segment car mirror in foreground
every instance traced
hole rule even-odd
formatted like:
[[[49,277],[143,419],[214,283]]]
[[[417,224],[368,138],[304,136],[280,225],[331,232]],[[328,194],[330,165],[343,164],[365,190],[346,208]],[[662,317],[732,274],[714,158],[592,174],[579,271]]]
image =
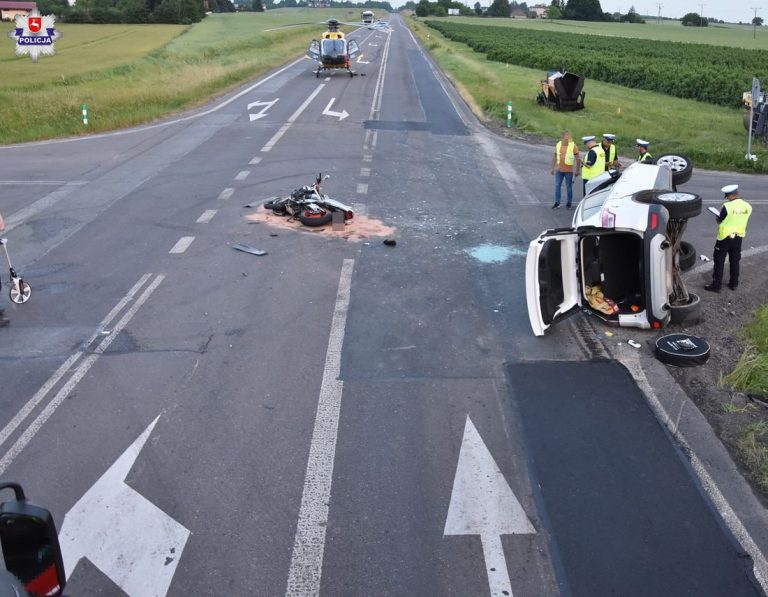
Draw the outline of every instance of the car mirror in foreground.
[[[31,504],[26,501],[22,487],[16,483],[0,483],[0,490],[11,489],[15,492],[15,500],[3,502],[0,506],[0,544],[7,570],[22,582],[27,592],[33,596],[60,596],[66,581],[61,551],[53,518],[48,510]]]

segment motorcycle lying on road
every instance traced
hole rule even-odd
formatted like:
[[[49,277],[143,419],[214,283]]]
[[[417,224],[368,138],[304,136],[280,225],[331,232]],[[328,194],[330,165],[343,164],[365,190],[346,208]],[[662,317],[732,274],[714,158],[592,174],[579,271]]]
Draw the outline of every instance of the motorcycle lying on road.
[[[318,227],[330,223],[333,219],[333,213],[342,213],[344,221],[354,218],[354,213],[351,207],[331,198],[327,195],[321,193],[320,186],[321,182],[329,178],[327,174],[323,177],[320,172],[313,185],[306,185],[294,190],[288,197],[274,197],[266,200],[263,205],[265,209],[271,210],[278,215],[287,215],[299,220],[302,224],[311,227]]]

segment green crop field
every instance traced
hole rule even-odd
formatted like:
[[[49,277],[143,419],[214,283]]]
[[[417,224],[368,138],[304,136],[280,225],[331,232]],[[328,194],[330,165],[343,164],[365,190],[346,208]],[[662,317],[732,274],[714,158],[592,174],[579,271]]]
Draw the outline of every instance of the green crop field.
[[[27,87],[65,80],[90,72],[130,63],[161,47],[185,30],[187,26],[175,25],[92,25],[73,24],[60,26],[63,37],[55,42],[55,56],[42,58],[34,65],[28,56],[16,57],[15,46],[6,33],[12,29],[12,23],[2,23],[0,30],[0,69],[2,73],[0,80],[0,91],[11,88]]]
[[[724,24],[713,24],[704,28],[682,26],[679,21],[663,21],[659,23],[649,20],[644,24],[590,22],[558,20],[455,17],[441,18],[429,17],[430,20],[447,21],[454,23],[501,26],[542,31],[566,32],[618,37],[669,41],[737,47],[748,49],[761,49],[768,50],[768,27],[757,27],[753,40],[753,28],[748,25]]]
[[[651,150],[654,155],[673,152],[688,155],[698,167],[713,169],[768,173],[768,151],[763,143],[755,140],[752,150],[758,157],[757,163],[745,160],[747,135],[742,123],[742,109],[735,107],[742,94],[734,98],[734,107],[718,106],[669,96],[664,94],[587,79],[585,86],[585,109],[574,112],[557,112],[538,105],[535,99],[546,69],[535,69],[487,60],[485,55],[474,51],[465,44],[451,41],[419,20],[410,18],[410,23],[415,33],[445,71],[480,118],[502,122],[506,115],[507,102],[512,101],[515,130],[555,139],[563,129],[568,129],[577,137],[605,132],[617,133],[619,153],[629,158],[634,155],[634,139],[645,138],[652,142]],[[486,20],[473,19],[472,24],[481,23]]]
[[[56,42],[56,54],[33,64],[28,56],[15,57],[13,42],[4,35],[13,26],[4,22],[0,28],[0,36],[5,39],[5,50],[0,46],[0,143],[4,144],[108,130],[147,122],[180,110],[203,104],[213,96],[301,55],[311,39],[323,31],[322,22],[332,16],[344,20],[359,20],[359,11],[347,9],[282,9],[261,13],[214,14],[194,26],[114,25],[61,25],[62,39]],[[89,123],[87,131],[82,123],[81,104],[88,105]]]

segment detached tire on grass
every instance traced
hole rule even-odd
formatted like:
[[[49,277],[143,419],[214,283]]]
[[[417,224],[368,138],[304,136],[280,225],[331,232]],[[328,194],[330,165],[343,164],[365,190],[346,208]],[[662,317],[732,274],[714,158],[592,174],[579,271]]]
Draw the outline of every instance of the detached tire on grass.
[[[644,190],[636,193],[632,196],[632,199],[641,203],[662,205],[668,210],[670,219],[685,220],[695,217],[701,213],[702,205],[702,200],[700,196],[693,193],[664,190]]]
[[[696,366],[706,363],[709,358],[710,352],[710,344],[704,339],[686,334],[670,334],[660,337],[655,344],[655,352],[657,357],[661,362],[672,366],[685,367]]]

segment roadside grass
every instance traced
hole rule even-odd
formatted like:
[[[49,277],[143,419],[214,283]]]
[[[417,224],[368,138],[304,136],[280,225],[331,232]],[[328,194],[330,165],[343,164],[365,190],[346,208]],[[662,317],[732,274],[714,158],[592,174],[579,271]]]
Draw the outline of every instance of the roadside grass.
[[[737,447],[746,464],[760,486],[763,490],[768,491],[768,422],[764,421],[751,422],[742,430],[737,439]]]
[[[27,57],[1,62],[3,76],[0,84],[0,144],[6,144],[104,131],[148,122],[175,112],[204,104],[211,98],[302,54],[313,37],[318,37],[323,29],[322,21],[332,16],[344,20],[357,19],[359,11],[344,9],[281,9],[264,13],[213,14],[192,27],[168,26],[162,44],[152,37],[154,30],[143,25],[125,26],[94,25],[62,26],[64,36],[71,44],[70,48],[56,46],[56,55],[42,59],[34,66]],[[6,66],[18,67],[30,70],[47,63],[47,70],[26,83],[6,76]],[[120,49],[125,50],[127,36],[141,47],[120,58]],[[82,124],[82,104],[88,106],[89,122],[87,128]],[[82,42],[87,49],[76,50]]]
[[[749,49],[768,49],[768,28],[757,27],[754,39],[752,25],[724,24],[711,24],[705,28],[682,26],[681,21],[664,21],[660,24],[648,19],[645,24],[618,23],[538,19],[483,18],[463,17],[450,17],[438,18],[430,16],[429,20],[445,20],[455,23],[501,26],[548,31],[557,31],[608,36],[623,37],[738,47]]]
[[[757,310],[753,319],[744,329],[742,334],[746,342],[746,347],[734,370],[723,378],[723,383],[738,390],[768,397],[768,305],[764,305]]]
[[[754,142],[751,150],[759,157],[757,163],[745,160],[747,135],[743,127],[741,109],[713,106],[707,104],[590,80],[586,82],[585,110],[573,112],[557,112],[538,105],[535,100],[540,80],[546,75],[542,71],[489,61],[465,45],[450,41],[412,16],[407,16],[412,29],[480,118],[503,123],[506,118],[507,102],[512,101],[514,126],[524,133],[539,134],[556,140],[563,129],[569,129],[576,139],[588,134],[599,135],[604,132],[616,133],[619,152],[626,159],[635,159],[634,139],[641,138],[651,141],[651,152],[655,156],[665,153],[681,153],[690,157],[697,167],[768,174],[768,151],[762,143]]]

